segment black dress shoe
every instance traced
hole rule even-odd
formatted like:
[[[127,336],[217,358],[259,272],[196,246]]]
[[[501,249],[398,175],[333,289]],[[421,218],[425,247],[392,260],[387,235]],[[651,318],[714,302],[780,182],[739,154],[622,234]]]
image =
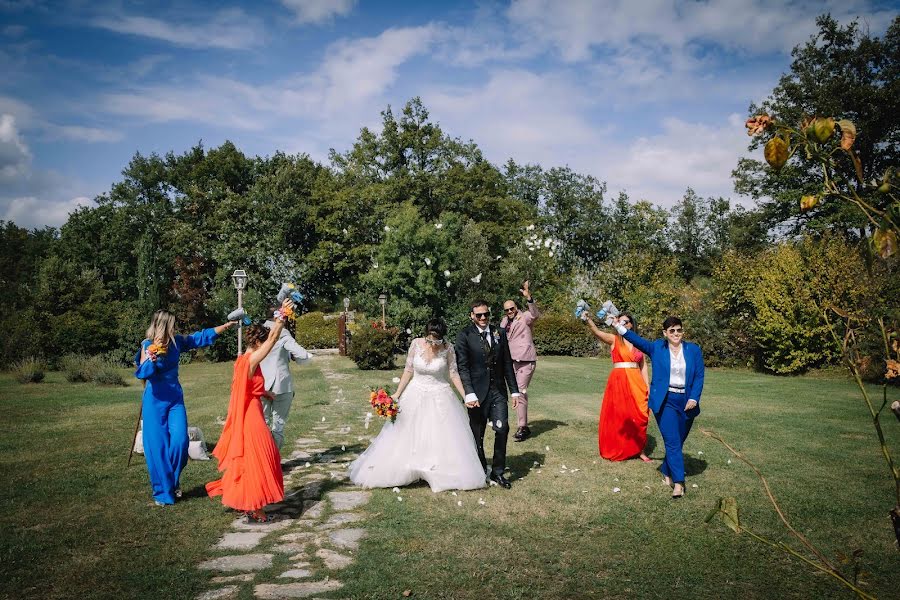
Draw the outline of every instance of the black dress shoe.
[[[497,475],[491,472],[489,479],[505,489],[511,489],[511,483],[502,475]]]
[[[531,432],[529,426],[522,426],[524,427],[519,427],[516,433],[513,437],[516,442],[520,442],[524,441],[530,437],[531,437]]]

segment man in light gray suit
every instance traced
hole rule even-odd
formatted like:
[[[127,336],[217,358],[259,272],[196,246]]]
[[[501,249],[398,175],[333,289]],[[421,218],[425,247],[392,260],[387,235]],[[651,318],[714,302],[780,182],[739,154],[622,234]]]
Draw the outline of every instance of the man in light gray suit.
[[[262,398],[265,420],[271,431],[276,444],[280,450],[284,440],[284,428],[291,406],[294,395],[290,365],[291,360],[301,363],[312,357],[302,346],[301,347],[287,330],[283,329],[271,352],[264,358],[260,365],[265,382],[266,393]],[[263,324],[270,329],[275,325],[273,321],[269,320]]]

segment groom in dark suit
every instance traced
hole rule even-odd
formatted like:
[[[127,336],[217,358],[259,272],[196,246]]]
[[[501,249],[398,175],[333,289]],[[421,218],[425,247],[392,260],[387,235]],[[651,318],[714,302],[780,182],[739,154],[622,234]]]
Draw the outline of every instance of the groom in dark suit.
[[[518,389],[505,331],[490,325],[490,312],[487,302],[478,300],[471,303],[470,317],[473,323],[459,332],[455,345],[456,358],[459,375],[466,393],[465,402],[479,458],[483,467],[487,465],[484,449],[484,439],[487,423],[494,429],[495,439],[490,480],[509,490],[511,483],[504,477],[507,441],[509,432],[507,394],[507,386],[513,397],[521,396]]]

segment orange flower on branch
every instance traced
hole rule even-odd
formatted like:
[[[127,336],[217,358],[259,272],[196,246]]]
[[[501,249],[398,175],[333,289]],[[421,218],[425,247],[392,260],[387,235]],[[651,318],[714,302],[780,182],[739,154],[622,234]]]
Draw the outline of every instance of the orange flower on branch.
[[[746,121],[745,126],[748,131],[748,135],[752,137],[763,132],[772,125],[772,118],[767,115],[763,114],[751,118]]]
[[[884,376],[888,379],[894,379],[900,377],[900,361],[889,359],[887,361],[887,370]]]

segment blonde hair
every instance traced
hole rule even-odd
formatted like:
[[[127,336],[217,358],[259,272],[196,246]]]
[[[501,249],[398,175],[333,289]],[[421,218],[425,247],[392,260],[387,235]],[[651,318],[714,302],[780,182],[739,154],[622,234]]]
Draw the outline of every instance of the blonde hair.
[[[164,310],[157,310],[153,315],[151,322],[146,332],[146,338],[152,342],[161,337],[165,344],[172,343],[174,346],[175,324],[175,316]]]

